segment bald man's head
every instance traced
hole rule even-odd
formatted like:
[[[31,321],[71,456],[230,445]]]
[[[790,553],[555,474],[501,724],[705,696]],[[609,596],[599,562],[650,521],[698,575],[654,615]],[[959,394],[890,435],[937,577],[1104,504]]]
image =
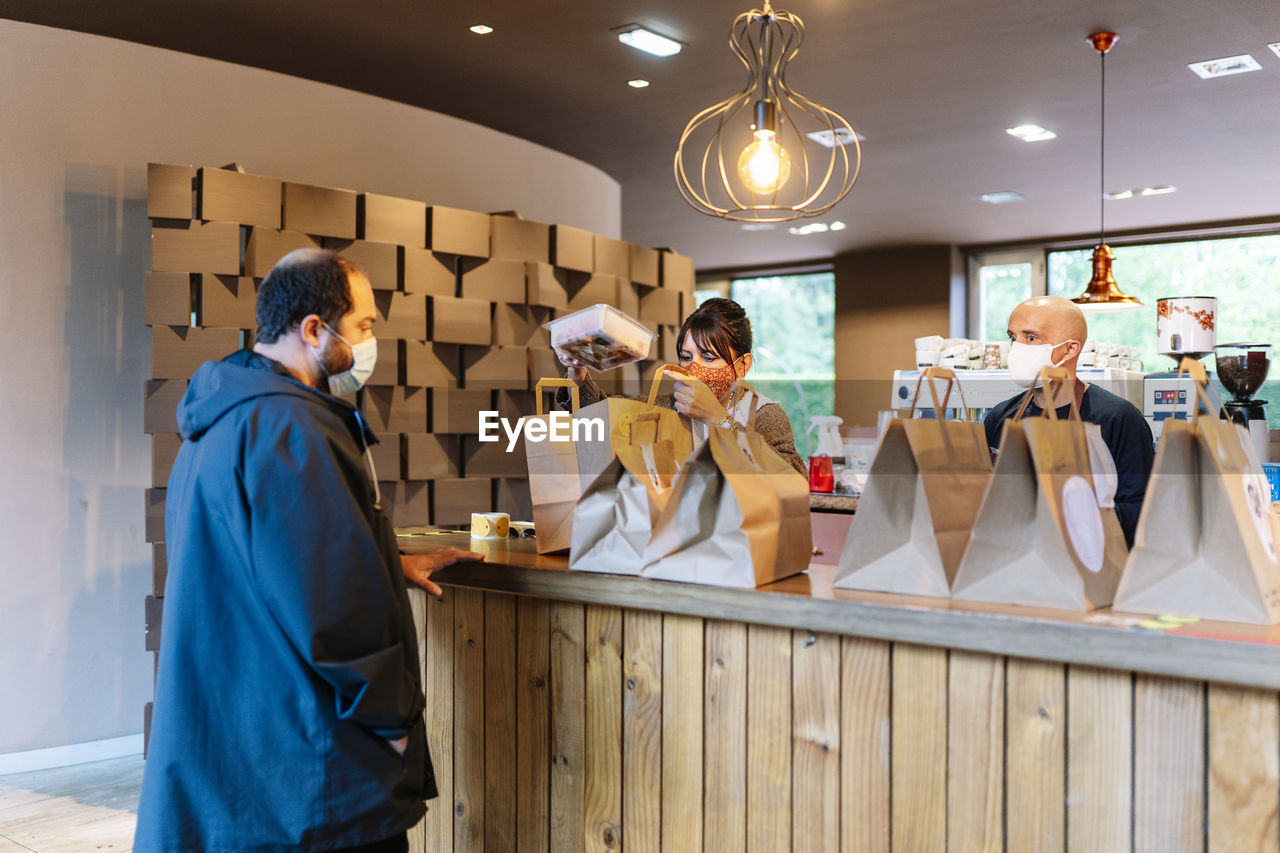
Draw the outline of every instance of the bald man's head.
[[[1008,333],[1011,341],[1031,345],[1054,344],[1053,363],[1062,362],[1074,375],[1075,365],[1088,334],[1087,323],[1082,311],[1070,300],[1056,296],[1042,296],[1026,300],[1015,307],[1009,318]]]

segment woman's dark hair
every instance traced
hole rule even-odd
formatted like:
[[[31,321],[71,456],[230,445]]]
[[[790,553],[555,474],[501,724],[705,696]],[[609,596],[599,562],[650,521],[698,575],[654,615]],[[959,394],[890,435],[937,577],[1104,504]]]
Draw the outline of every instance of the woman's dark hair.
[[[694,343],[702,348],[709,349],[728,364],[732,364],[736,358],[752,351],[752,334],[750,322],[743,308],[733,300],[725,298],[712,298],[702,303],[684,322],[677,337],[677,352],[683,350],[687,336],[692,335]]]
[[[336,326],[339,320],[352,309],[349,276],[357,267],[331,251],[316,248],[297,250],[288,254],[273,266],[259,287],[256,304],[257,340],[273,344],[281,335],[298,326],[305,317],[314,313],[331,326]]]

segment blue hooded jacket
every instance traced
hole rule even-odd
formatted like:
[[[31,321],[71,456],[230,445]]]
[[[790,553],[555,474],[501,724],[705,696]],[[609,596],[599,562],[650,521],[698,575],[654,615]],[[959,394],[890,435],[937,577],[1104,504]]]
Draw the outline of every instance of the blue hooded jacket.
[[[421,717],[424,707],[416,635],[393,529],[378,507],[361,442],[372,440],[350,404],[300,383],[275,361],[246,350],[200,366],[177,410],[183,442],[173,468],[166,498],[167,576],[152,725],[138,817],[134,851],[323,851],[371,843],[402,833],[420,819],[436,790]],[[388,740],[409,736],[403,758]]]

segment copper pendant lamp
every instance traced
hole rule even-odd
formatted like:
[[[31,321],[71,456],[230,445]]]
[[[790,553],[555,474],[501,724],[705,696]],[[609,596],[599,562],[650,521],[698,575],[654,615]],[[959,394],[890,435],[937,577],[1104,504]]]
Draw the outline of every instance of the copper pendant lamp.
[[[673,166],[677,185],[686,202],[701,213],[734,221],[775,222],[820,216],[846,196],[859,174],[861,155],[858,136],[845,118],[790,88],[786,80],[787,64],[797,56],[804,33],[803,20],[788,11],[775,11],[767,0],[762,8],[741,13],[732,26],[728,45],[748,71],[748,82],[740,92],[699,112],[688,123],[679,140]]]
[[[1100,56],[1101,67],[1100,132],[1100,234],[1099,243],[1094,249],[1092,257],[1092,277],[1083,293],[1071,300],[1082,309],[1088,311],[1114,311],[1141,308],[1143,303],[1121,291],[1115,280],[1112,269],[1114,255],[1105,238],[1105,57],[1118,38],[1117,34],[1110,32],[1098,32],[1090,35],[1089,40]]]

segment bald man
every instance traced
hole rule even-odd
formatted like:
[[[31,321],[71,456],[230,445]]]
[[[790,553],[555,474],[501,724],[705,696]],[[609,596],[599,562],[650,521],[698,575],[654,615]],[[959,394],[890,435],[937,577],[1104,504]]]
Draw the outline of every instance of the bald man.
[[[1142,414],[1128,401],[1101,388],[1077,380],[1058,388],[1053,403],[1060,417],[1068,417],[1073,392],[1079,406],[1082,419],[1100,426],[1103,439],[1115,463],[1118,476],[1115,507],[1127,544],[1131,547],[1154,457],[1152,432]],[[1088,331],[1084,315],[1074,303],[1062,297],[1047,296],[1029,299],[1016,306],[1010,316],[1007,331],[1012,345],[1009,356],[1009,370],[1014,381],[1033,390],[1026,416],[1042,415],[1047,402],[1039,378],[1042,367],[1057,366],[1065,368],[1070,379],[1076,380],[1077,365]],[[994,450],[998,448],[1004,421],[1015,412],[1024,395],[1019,395],[992,408],[983,421],[989,445]]]

